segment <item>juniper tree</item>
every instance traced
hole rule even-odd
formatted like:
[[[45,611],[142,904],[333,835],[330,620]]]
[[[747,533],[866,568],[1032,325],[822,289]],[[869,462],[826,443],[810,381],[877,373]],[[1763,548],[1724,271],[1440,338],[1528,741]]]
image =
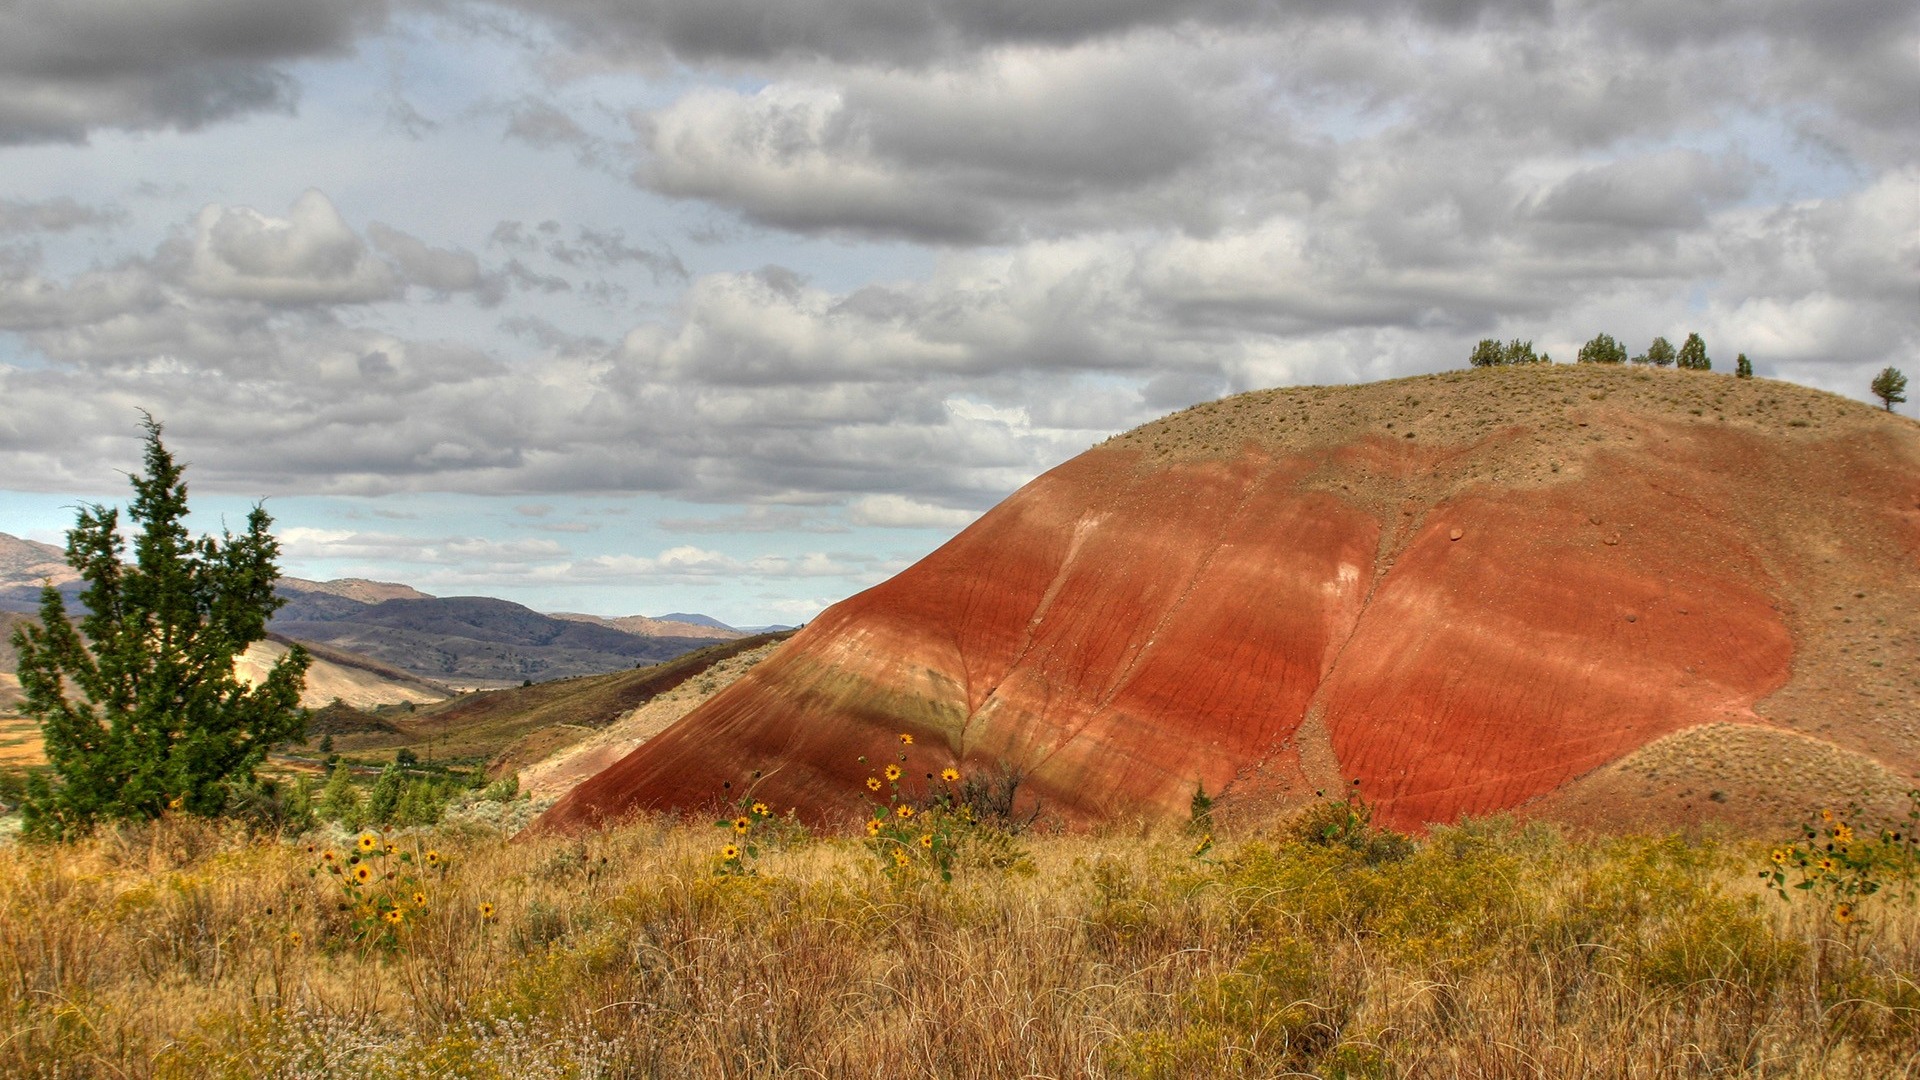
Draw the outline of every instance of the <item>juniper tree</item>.
[[[1882,401],[1883,405],[1887,411],[1892,411],[1894,404],[1903,403],[1907,400],[1905,393],[1908,381],[1906,376],[1897,369],[1888,366],[1875,376],[1870,385],[1871,392]]]
[[[1677,366],[1682,369],[1707,371],[1711,369],[1711,363],[1706,351],[1703,340],[1698,333],[1690,333],[1678,350]]]
[[[1743,352],[1736,356],[1735,378],[1753,379],[1753,369],[1751,363]]]
[[[86,610],[74,625],[60,593],[50,584],[43,589],[38,624],[24,624],[13,634],[26,714],[39,722],[51,775],[36,775],[22,804],[27,830],[48,839],[83,831],[100,819],[149,818],[173,808],[204,816],[221,813],[231,784],[246,784],[271,747],[300,736],[306,719],[299,701],[309,657],[297,645],[278,661],[260,684],[249,687],[235,675],[234,661],[249,645],[265,637],[267,620],[283,602],[274,595],[278,549],[265,508],[254,506],[243,534],[191,539],[183,522],[188,510],[183,471],[161,442],[161,425],[146,416],[145,475],[131,478],[134,495],[127,514],[139,529],[128,564],[117,507],[85,506],[67,535],[66,560],[87,584],[79,599]]]
[[[1634,364],[1650,364],[1661,367],[1672,366],[1675,361],[1675,351],[1673,345],[1663,336],[1657,336],[1650,344],[1646,352],[1632,358]]]
[[[1603,332],[1598,334],[1579,349],[1577,363],[1598,363],[1619,364],[1627,361],[1627,353],[1625,347],[1608,334]]]
[[[1492,339],[1482,339],[1475,347],[1469,358],[1470,365],[1476,367],[1484,367],[1497,366],[1505,363],[1505,350],[1499,341]]]

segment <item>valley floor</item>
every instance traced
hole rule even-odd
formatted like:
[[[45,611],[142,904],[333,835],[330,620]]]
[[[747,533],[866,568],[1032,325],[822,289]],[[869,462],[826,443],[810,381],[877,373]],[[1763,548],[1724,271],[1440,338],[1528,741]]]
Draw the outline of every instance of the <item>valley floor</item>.
[[[818,836],[780,818],[746,815],[743,828],[649,819],[584,839],[522,838],[471,820],[420,831],[258,840],[200,820],[171,819],[58,847],[0,846],[0,1075],[28,1077],[1195,1077],[1887,1077],[1920,1075],[1920,913],[1898,877],[1839,923],[1813,890],[1784,902],[1763,890],[1769,848],[1708,838],[1571,838],[1550,828],[1490,820],[1438,831],[1415,843],[1371,833],[1341,837],[1294,822],[1211,839],[1164,827],[1059,836],[948,829],[940,842],[953,876],[944,882],[931,855],[879,839]]]

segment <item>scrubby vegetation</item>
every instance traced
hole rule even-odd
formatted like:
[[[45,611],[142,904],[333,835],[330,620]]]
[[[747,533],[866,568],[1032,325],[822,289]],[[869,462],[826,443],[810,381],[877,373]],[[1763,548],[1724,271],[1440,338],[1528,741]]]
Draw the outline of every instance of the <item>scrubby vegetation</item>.
[[[949,826],[939,856],[892,859],[892,845],[932,853],[916,834],[820,835],[753,801],[750,788],[722,822],[645,819],[583,839],[521,839],[473,823],[271,839],[185,815],[112,828],[73,844],[0,848],[0,1074],[25,1077],[827,1076],[1822,1077],[1911,1075],[1920,1046],[1920,917],[1911,898],[1911,844],[1856,853],[1886,887],[1848,893],[1844,919],[1818,888],[1770,895],[1781,848],[1708,838],[1582,838],[1506,820],[1475,821],[1415,840],[1374,829],[1359,802],[1324,803],[1289,821],[1215,830],[1198,846],[1190,829],[1133,827],[1079,835],[1015,834],[998,825]],[[1886,836],[1840,815],[1787,852],[1797,875],[1799,854]],[[904,823],[890,780],[870,801]]]

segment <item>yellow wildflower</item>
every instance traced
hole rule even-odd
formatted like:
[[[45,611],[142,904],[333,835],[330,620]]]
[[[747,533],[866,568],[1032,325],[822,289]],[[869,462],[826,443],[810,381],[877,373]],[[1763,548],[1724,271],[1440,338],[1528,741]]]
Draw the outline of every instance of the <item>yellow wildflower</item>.
[[[870,791],[877,791],[882,787],[882,782],[876,777],[869,777],[865,780]]]
[[[1835,922],[1844,926],[1850,924],[1856,920],[1856,914],[1853,905],[1849,903],[1843,902],[1836,906],[1833,916]]]
[[[1771,859],[1774,864],[1783,866],[1788,862],[1789,856],[1789,851],[1785,848],[1776,848],[1771,853]]]
[[[750,818],[744,815],[732,820],[732,826],[733,830],[736,834],[743,835],[749,831],[752,823]]]
[[[751,808],[751,812],[754,816],[761,817],[765,817],[770,816],[771,812],[769,807],[764,802],[755,802]]]
[[[363,852],[372,852],[379,846],[380,842],[377,836],[371,833],[363,833],[358,839],[358,847]]]
[[[914,815],[914,811],[912,807],[905,804],[901,804],[896,809],[897,816],[904,820],[911,819]]]
[[[955,782],[960,779],[960,774],[956,768],[949,766],[942,770],[941,774],[941,779],[949,783]]]
[[[898,738],[903,745],[912,745],[914,740],[912,735],[907,733],[901,733]]]
[[[897,781],[901,775],[901,770],[896,764],[888,764],[884,769],[885,776],[888,781]]]
[[[411,895],[411,900],[414,906],[422,908],[426,905],[427,898],[424,892],[416,891]]]
[[[925,849],[931,849],[934,843],[934,837],[930,834],[922,834],[919,839],[920,846]]]
[[[398,908],[394,908],[387,911],[383,916],[386,922],[393,925],[398,925],[404,921],[404,913],[402,909]]]
[[[303,937],[299,931],[293,930],[288,933],[287,939],[290,944],[296,947],[300,946],[303,941]]]
[[[1834,842],[1843,847],[1849,846],[1853,841],[1853,832],[1849,825],[1841,824],[1834,831]]]
[[[442,859],[441,855],[435,850],[430,850],[425,853],[424,860],[429,867],[437,867],[440,863]]]
[[[490,902],[483,901],[478,906],[478,912],[482,921],[491,921],[494,919],[496,910],[494,904]]]
[[[898,849],[894,850],[894,860],[897,866],[904,867],[909,864],[910,859],[906,851]]]
[[[870,820],[866,823],[866,831],[869,836],[877,836],[882,826],[882,822],[878,819]]]
[[[367,884],[373,877],[373,871],[367,866],[363,864],[355,867],[352,873],[353,880],[359,884]]]
[[[740,850],[738,846],[733,844],[728,844],[721,849],[720,854],[723,860],[729,862],[736,861],[740,856]]]

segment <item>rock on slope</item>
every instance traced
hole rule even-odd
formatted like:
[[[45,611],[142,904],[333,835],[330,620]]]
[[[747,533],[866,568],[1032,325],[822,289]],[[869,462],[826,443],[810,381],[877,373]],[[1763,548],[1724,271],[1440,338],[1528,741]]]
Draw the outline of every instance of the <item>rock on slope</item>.
[[[1363,386],[1262,391],[1198,406],[1113,439],[1040,477],[916,566],[830,609],[750,675],[556,804],[542,826],[571,831],[636,808],[694,807],[754,769],[767,774],[756,795],[818,819],[858,811],[865,755],[889,755],[896,731],[915,735],[911,777],[953,762],[968,772],[1011,765],[1043,808],[1070,824],[1122,815],[1183,815],[1197,783],[1240,808],[1284,807],[1355,780],[1386,822],[1405,827],[1512,808],[1602,824],[1718,817],[1761,826],[1862,788],[1882,799],[1920,777],[1920,425],[1822,392],[1771,381],[1660,369],[1543,366],[1445,374]]]

